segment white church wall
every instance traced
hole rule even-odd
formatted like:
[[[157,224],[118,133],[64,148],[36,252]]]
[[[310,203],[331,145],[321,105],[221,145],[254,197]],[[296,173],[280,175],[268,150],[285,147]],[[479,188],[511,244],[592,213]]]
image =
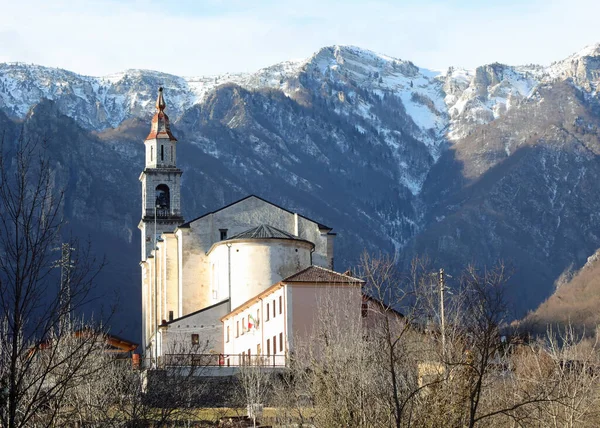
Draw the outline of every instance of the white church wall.
[[[231,307],[234,309],[283,279],[309,266],[310,262],[312,245],[308,242],[282,239],[251,239],[227,241],[216,245],[209,254],[209,263],[214,269],[213,280],[217,280],[217,294],[228,294],[229,282],[229,274],[231,274]],[[231,268],[228,266],[230,257]]]
[[[179,293],[178,286],[178,260],[177,256],[178,242],[176,235],[173,233],[163,233],[164,245],[163,244],[164,252],[162,259],[163,265],[162,273],[163,271],[164,293],[165,305],[163,306],[162,319],[170,320],[171,314],[173,318],[179,317],[178,304],[178,297]]]
[[[335,235],[327,235],[328,229],[319,229],[316,223],[300,216],[298,216],[298,236],[315,244],[315,250],[313,254],[313,264],[322,267],[329,269],[333,269],[333,242]]]
[[[212,267],[206,255],[213,244],[220,241],[220,229],[226,229],[228,238],[262,224],[269,225],[292,234],[298,233],[300,239],[315,243],[315,250],[312,256],[313,264],[325,267],[331,267],[333,259],[333,235],[327,235],[319,230],[317,223],[286,211],[256,197],[251,197],[230,206],[190,222],[188,227],[180,229],[182,237],[181,276],[182,315],[184,315],[211,304],[215,301],[214,296],[215,287],[211,286]],[[220,285],[216,288],[219,300],[224,294],[222,276],[219,276]],[[271,281],[266,286],[270,285],[277,281]]]
[[[228,304],[226,300],[204,310],[176,320],[160,327],[162,345],[161,350],[161,354],[172,354],[185,355],[193,353],[210,354],[218,354],[222,353],[223,347],[223,342],[222,325],[219,319],[228,313]]]
[[[181,314],[183,316],[203,308],[209,306],[213,303],[211,297],[210,272],[202,238],[199,225],[192,224],[189,228],[184,228],[178,229],[182,241],[181,246],[181,287],[180,303],[182,311]]]

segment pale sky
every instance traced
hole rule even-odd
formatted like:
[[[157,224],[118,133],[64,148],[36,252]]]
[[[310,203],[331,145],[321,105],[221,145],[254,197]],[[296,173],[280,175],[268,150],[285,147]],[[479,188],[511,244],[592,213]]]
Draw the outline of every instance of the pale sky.
[[[564,58],[588,45],[600,42],[600,0],[468,0],[456,1],[406,0],[304,0],[300,1],[274,0],[81,0],[0,0],[3,16],[0,25],[0,62],[17,61],[62,68],[84,74],[99,76],[134,68],[150,69],[186,76],[252,71],[284,60],[306,58],[322,47],[336,44],[357,46],[413,62],[418,66],[435,70],[445,70],[449,65],[471,68],[494,61],[514,65],[533,63],[545,65]]]

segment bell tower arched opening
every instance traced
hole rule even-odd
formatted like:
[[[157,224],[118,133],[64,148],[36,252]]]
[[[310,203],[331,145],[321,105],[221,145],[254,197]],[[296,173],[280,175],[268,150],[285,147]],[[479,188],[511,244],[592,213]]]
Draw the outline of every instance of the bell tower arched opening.
[[[160,212],[164,212],[168,213],[170,210],[170,191],[168,186],[164,184],[161,184],[156,187],[155,191],[156,197],[156,207]]]

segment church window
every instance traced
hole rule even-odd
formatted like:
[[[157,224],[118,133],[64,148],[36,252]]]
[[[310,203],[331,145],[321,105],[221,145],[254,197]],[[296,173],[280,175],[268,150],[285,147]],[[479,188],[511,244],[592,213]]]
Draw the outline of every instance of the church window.
[[[170,150],[171,154],[170,152],[170,160],[173,165],[174,163],[174,148],[171,144]]]
[[[219,229],[220,235],[220,240],[224,240],[227,239],[227,235],[228,229]]]
[[[161,145],[161,161],[164,161],[164,145]]]
[[[193,334],[192,333],[191,338],[192,345],[199,345],[199,334]]]

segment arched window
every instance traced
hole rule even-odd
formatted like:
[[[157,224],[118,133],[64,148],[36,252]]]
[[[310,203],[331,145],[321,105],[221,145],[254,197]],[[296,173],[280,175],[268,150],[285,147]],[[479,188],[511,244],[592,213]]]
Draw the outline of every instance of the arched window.
[[[161,209],[166,210],[170,209],[170,192],[168,186],[164,184],[161,184],[156,187],[156,205],[157,209]]]

